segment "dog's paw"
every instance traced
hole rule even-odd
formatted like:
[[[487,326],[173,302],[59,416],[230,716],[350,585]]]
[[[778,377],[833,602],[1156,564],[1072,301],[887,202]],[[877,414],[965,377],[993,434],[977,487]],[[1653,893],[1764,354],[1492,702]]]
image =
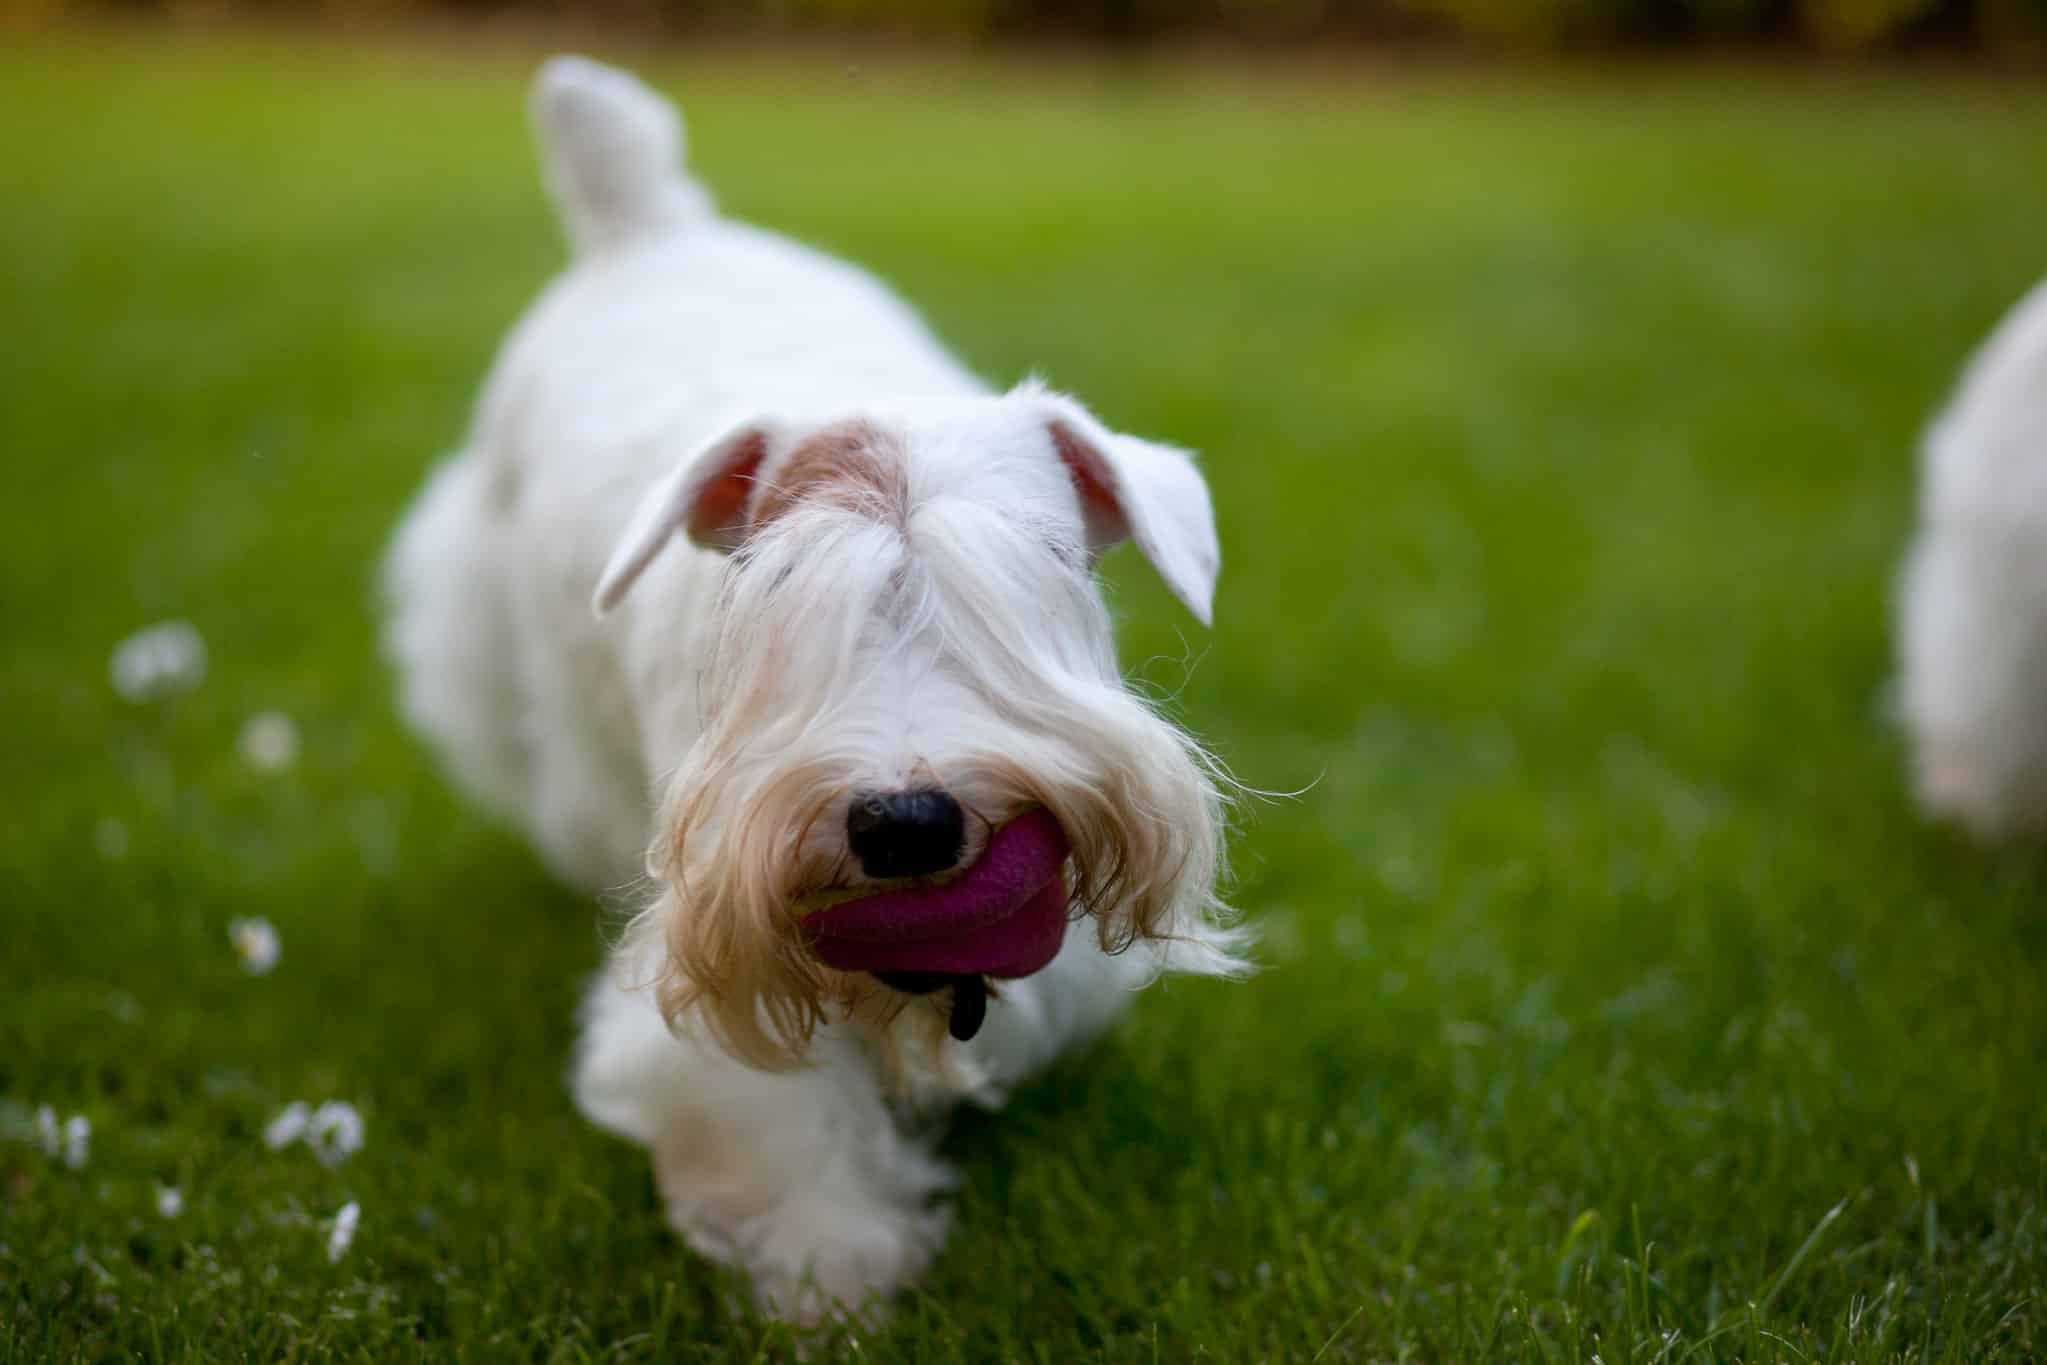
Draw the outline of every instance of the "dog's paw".
[[[2037,770],[2039,765],[2018,763],[2003,755],[1994,761],[1979,750],[1926,738],[1916,746],[1914,756],[1914,791],[1922,809],[1932,818],[1962,827],[1978,839],[1991,842],[2039,835],[2047,826],[2047,776]]]
[[[874,1326],[887,1317],[891,1296],[920,1278],[947,1237],[951,1211],[944,1207],[845,1206],[793,1200],[749,1230],[746,1248],[734,1259],[729,1240],[719,1247],[749,1274],[758,1308],[772,1317],[807,1328],[835,1319]],[[691,1243],[705,1249],[695,1235]]]

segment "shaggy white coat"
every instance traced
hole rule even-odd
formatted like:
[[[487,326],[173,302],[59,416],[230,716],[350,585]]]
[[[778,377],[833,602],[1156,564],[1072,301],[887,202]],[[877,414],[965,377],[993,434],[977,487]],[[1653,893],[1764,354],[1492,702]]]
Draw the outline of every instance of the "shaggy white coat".
[[[1925,436],[1918,535],[1905,565],[1899,638],[1901,714],[1911,736],[1916,794],[1930,816],[1960,823],[1987,840],[2047,831],[2047,283],[2020,302],[1972,359],[1953,399]]]
[[[680,171],[681,127],[672,108],[620,71],[557,57],[536,83],[534,113],[576,258],[509,338],[485,391],[468,447],[438,470],[398,535],[386,572],[403,706],[467,790],[528,831],[554,870],[593,891],[643,887],[642,909],[589,998],[573,1084],[578,1104],[599,1125],[649,1147],[671,1222],[699,1252],[747,1271],[768,1310],[805,1321],[910,1282],[943,1241],[950,1172],[933,1154],[932,1112],[960,1099],[987,1105],[1062,1049],[1097,1032],[1161,969],[1233,973],[1238,943],[1217,898],[1223,777],[1204,752],[1121,682],[1092,564],[1111,543],[1133,539],[1188,608],[1206,623],[1219,560],[1207,489],[1186,453],[1108,432],[1074,402],[1031,384],[997,397],[942,350],[910,310],[870,275],[778,236],[726,220]],[[971,813],[969,859],[1002,821],[1035,804],[1051,808],[1073,840],[1077,919],[1051,968],[998,988],[982,1032],[966,1045],[943,1040],[943,1000],[909,998],[811,964],[790,933],[806,897],[859,890],[842,835],[848,794],[921,780],[941,781]]]

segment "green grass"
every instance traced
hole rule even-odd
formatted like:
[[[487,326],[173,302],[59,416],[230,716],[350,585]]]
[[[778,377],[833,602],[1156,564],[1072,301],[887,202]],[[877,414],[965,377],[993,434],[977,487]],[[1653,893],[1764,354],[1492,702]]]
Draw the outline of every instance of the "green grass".
[[[1246,985],[1173,984],[993,1120],[964,1118],[947,1147],[969,1176],[948,1254],[858,1356],[878,1360],[2028,1360],[2047,1355],[2047,863],[1974,851],[1915,820],[1883,713],[1890,575],[1910,517],[1913,436],[1970,345],[2047,262],[2047,95],[1936,71],[1822,75],[1764,68],[1314,73],[702,55],[653,68],[690,109],[697,162],[730,208],[876,266],[991,378],[1039,368],[1118,425],[1203,449],[1220,504],[1226,561],[1213,636],[1199,634],[1127,555],[1111,566],[1129,655],[1253,785],[1305,794],[1245,811],[1237,899],[1269,932],[1269,970]],[[521,107],[529,53],[126,38],[17,43],[0,55],[0,423],[8,485],[0,548],[5,783],[0,785],[0,1359],[763,1359],[788,1338],[722,1307],[733,1287],[664,1232],[642,1155],[584,1125],[562,1086],[579,981],[600,959],[597,909],[549,882],[521,841],[459,808],[393,716],[373,637],[371,564],[431,457],[457,442],[494,344],[561,257],[530,163]],[[204,687],[158,708],[114,696],[106,655],[127,631],[170,615],[195,621],[213,651]],[[258,1140],[277,1106],[333,1096],[365,1112],[367,1146],[335,1170]],[[235,756],[243,719],[274,707],[297,719],[304,753],[287,775],[257,776]],[[95,1125],[84,1170],[43,1157],[25,1129],[40,1103]],[[239,971],[226,924],[254,913],[278,924],[285,953],[269,977]],[[364,1209],[355,1248],[330,1267],[321,1222],[351,1198]],[[125,858],[95,851],[104,820],[128,832]],[[182,1217],[157,1216],[156,1185],[184,1191]]]

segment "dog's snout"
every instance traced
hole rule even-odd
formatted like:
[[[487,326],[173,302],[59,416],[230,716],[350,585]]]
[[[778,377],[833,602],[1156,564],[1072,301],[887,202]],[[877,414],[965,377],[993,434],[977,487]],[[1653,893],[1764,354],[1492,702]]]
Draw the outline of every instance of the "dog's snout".
[[[929,788],[905,791],[863,793],[854,798],[847,816],[848,843],[866,875],[877,878],[919,876],[948,870],[957,864],[965,842],[965,818],[958,801],[941,789]]]

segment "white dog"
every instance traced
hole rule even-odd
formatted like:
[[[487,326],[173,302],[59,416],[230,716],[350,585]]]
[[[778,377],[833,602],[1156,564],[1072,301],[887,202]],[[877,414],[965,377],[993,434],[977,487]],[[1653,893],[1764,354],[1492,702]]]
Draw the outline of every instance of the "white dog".
[[[961,1099],[987,1105],[1061,1049],[1102,1029],[1134,989],[1167,969],[1234,974],[1241,945],[1216,894],[1225,777],[1211,757],[1121,682],[1092,563],[1111,544],[1132,539],[1184,605],[1206,624],[1220,560],[1209,495],[1187,453],[1108,431],[1075,402],[1031,383],[995,396],[950,358],[907,307],[868,274],[780,237],[723,219],[680,168],[681,128],[673,109],[623,72],[560,57],[538,79],[534,116],[576,259],[511,336],[486,387],[468,447],[439,470],[400,531],[388,567],[391,648],[403,672],[403,706],[468,790],[524,827],[559,874],[592,890],[653,883],[587,1006],[574,1093],[595,1123],[648,1146],[671,1220],[693,1248],[748,1272],[765,1308],[805,1322],[907,1283],[928,1263],[947,1226],[931,1114]]]
[[[1930,428],[1924,444],[1919,532],[1905,568],[1900,629],[1901,711],[1913,739],[1916,792],[1929,814],[1960,822],[1985,839],[2047,832],[2047,284],[2040,285],[2015,308],[1971,362],[1949,407]]]

